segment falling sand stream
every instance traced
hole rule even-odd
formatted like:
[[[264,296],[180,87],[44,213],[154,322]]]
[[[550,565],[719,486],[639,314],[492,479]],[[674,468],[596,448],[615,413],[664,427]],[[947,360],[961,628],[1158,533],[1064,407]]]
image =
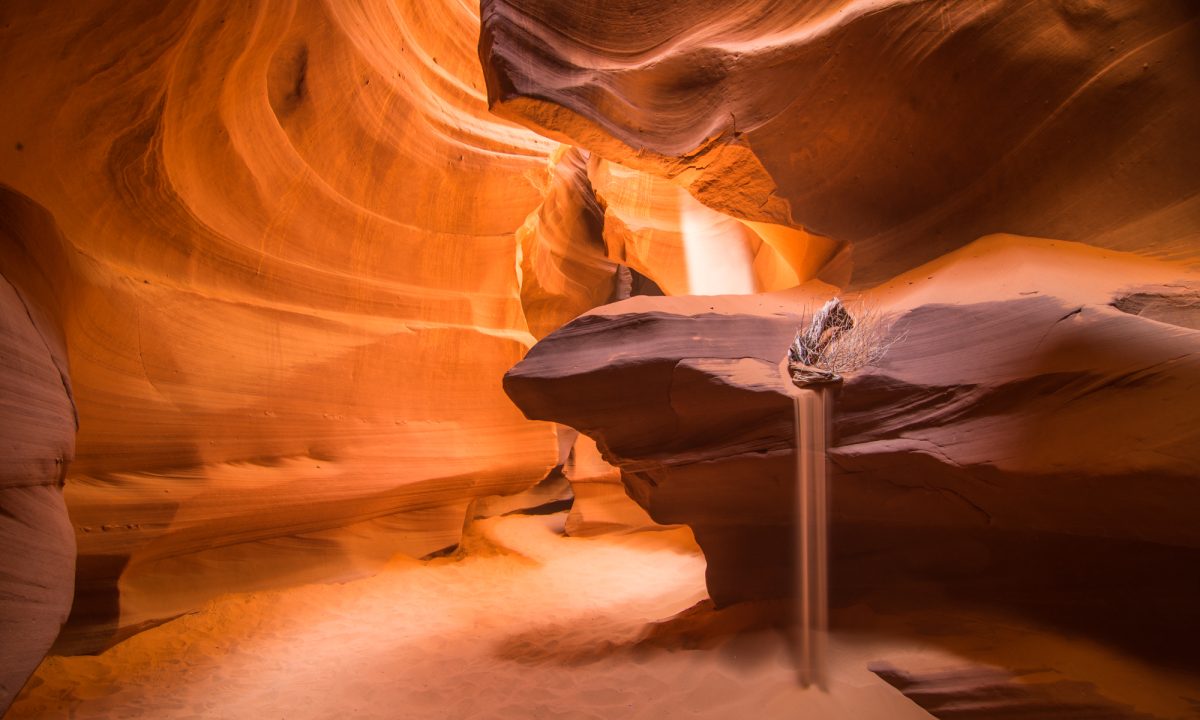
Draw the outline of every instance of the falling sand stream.
[[[795,655],[799,682],[804,687],[826,688],[828,612],[828,526],[829,496],[826,451],[831,407],[829,386],[819,384],[802,389],[794,395],[796,446],[796,596],[794,632]]]

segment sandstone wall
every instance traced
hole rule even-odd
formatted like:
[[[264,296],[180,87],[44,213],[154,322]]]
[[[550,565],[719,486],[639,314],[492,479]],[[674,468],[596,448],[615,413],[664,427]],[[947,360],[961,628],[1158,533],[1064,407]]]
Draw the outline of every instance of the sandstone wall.
[[[674,180],[711,208],[748,220],[792,225],[851,245],[855,284],[871,285],[990,233],[1005,232],[1088,242],[1104,247],[1197,261],[1200,223],[1200,137],[1192,130],[1200,96],[1200,7],[1186,0],[1146,3],[1138,0],[950,3],[898,0],[698,1],[584,3],[555,0],[483,0],[481,49],[493,111],[622,164]]]
[[[56,637],[70,610],[74,586],[75,542],[61,492],[65,474],[75,452],[76,413],[61,324],[62,297],[62,240],[51,218],[26,197],[0,188],[0,429],[0,546],[3,550],[0,575],[0,711],[7,707]]]
[[[518,490],[540,479],[556,459],[551,427],[525,421],[501,393],[500,377],[533,343],[522,311],[515,259],[515,232],[543,198],[537,181],[555,144],[488,114],[476,51],[477,15],[462,3],[265,1],[256,3],[96,2],[7,2],[0,15],[0,92],[7,101],[0,122],[0,182],[53,219],[62,235],[61,261],[52,280],[80,422],[74,460],[66,471],[66,499],[79,547],[79,584],[73,619],[59,645],[64,650],[94,649],[131,630],[186,610],[215,593],[343,576],[368,571],[397,550],[421,555],[456,543],[467,503],[475,496]],[[19,471],[29,507],[62,505],[52,485],[63,473],[74,431],[60,406],[44,421],[22,423],[40,458],[62,457],[63,464]],[[14,376],[15,392],[63,393],[56,371],[42,359],[37,382]],[[32,331],[10,291],[4,318],[25,342]],[[65,521],[60,511],[47,531],[61,551]],[[51,549],[50,538],[21,540]],[[44,612],[61,613],[59,597]]]
[[[1001,236],[986,238],[863,295],[862,302],[896,316],[890,353],[875,366],[848,377],[835,402],[830,463],[835,532],[850,539],[834,547],[851,557],[885,534],[888,542],[916,542],[917,533],[934,530],[1041,538],[1046,545],[1061,536],[1198,549],[1200,538],[1189,516],[1200,501],[1200,277],[1183,266],[1061,242]],[[797,471],[792,386],[782,360],[799,322],[828,289],[809,285],[789,291],[745,297],[636,298],[592,311],[544,339],[506,376],[505,389],[529,417],[569,424],[595,439],[605,459],[617,466],[630,493],[658,522],[691,525],[708,559],[708,590],[718,605],[791,593]],[[942,545],[915,551],[926,568],[944,572],[962,561],[958,548]],[[982,557],[967,561],[968,572],[987,572],[986,539]]]

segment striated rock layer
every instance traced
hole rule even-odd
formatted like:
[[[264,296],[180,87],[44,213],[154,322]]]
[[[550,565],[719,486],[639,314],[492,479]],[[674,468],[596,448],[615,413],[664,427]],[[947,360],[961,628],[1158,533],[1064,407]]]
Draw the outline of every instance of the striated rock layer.
[[[878,535],[880,528],[945,529],[1049,538],[1064,535],[1200,549],[1200,535],[1190,517],[1200,498],[1200,277],[1181,266],[1068,243],[999,236],[984,239],[862,296],[863,301],[899,315],[892,349],[880,365],[847,378],[834,410],[833,501],[835,525]],[[709,592],[719,605],[789,593],[795,459],[791,384],[781,361],[805,308],[826,297],[829,289],[810,285],[791,292],[739,298],[637,298],[592,311],[543,340],[505,378],[505,389],[529,417],[565,423],[593,437],[607,460],[618,467],[631,494],[657,522],[689,524],[707,557]],[[930,567],[959,563],[948,548],[925,547]],[[1130,312],[1135,298],[1166,309],[1154,312]],[[852,535],[842,550],[861,553],[865,541]]]
[[[64,476],[75,451],[76,416],[60,319],[62,299],[53,290],[62,242],[51,219],[26,198],[0,188],[0,436],[0,617],[0,713],[7,708],[54,640],[70,609],[74,585],[75,543],[61,491]]]
[[[872,671],[940,720],[989,720],[995,718],[1035,718],[1039,717],[1086,718],[1093,720],[1155,720],[1159,717],[1104,697],[1093,684],[1064,678],[1059,672],[1040,669],[1013,673],[994,668],[969,666],[903,669],[884,662],[870,664]],[[1029,676],[1042,675],[1031,682]]]
[[[793,580],[793,389],[780,364],[804,312],[844,288],[859,289],[864,302],[895,314],[895,346],[879,366],[850,377],[840,392],[834,417],[834,595],[844,605],[928,581],[953,598],[998,605],[1160,657],[1191,663],[1190,607],[1200,600],[1200,584],[1178,569],[1200,562],[1200,539],[1187,515],[1200,502],[1199,367],[1200,140],[1191,125],[1200,105],[1200,7],[1186,2],[929,3],[908,1],[579,3],[538,0],[482,0],[480,50],[492,111],[592,153],[592,188],[607,202],[605,240],[639,257],[682,256],[709,238],[750,230],[786,263],[715,293],[784,289],[789,272],[802,287],[755,297],[638,298],[597,309],[545,338],[506,376],[505,389],[529,417],[564,423],[589,435],[654,521],[690,524],[706,555],[708,590],[718,605],[789,594]],[[700,293],[688,272],[654,278],[670,293]],[[721,221],[689,226],[683,189]],[[653,175],[627,204],[621,191]]]
[[[514,234],[544,195],[535,180],[554,144],[488,114],[476,52],[477,14],[462,3],[265,1],[238,5],[97,0],[87,3],[14,2],[0,10],[0,93],[8,100],[0,121],[0,183],[61,229],[57,262],[43,273],[64,338],[50,361],[9,288],[3,316],[15,363],[5,363],[6,415],[3,441],[22,448],[5,466],[5,538],[22,522],[38,529],[20,539],[31,563],[52,564],[53,591],[36,614],[45,618],[29,647],[52,638],[70,590],[70,544],[56,484],[67,468],[65,496],[79,547],[78,593],[63,650],[94,649],[131,630],[179,613],[220,592],[342,577],[368,570],[398,551],[421,555],[457,543],[467,505],[475,496],[512,492],[536,482],[556,460],[552,427],[526,422],[502,394],[499,378],[533,343],[521,304]],[[28,565],[19,565],[0,593],[27,599]],[[60,376],[67,355],[79,420],[78,437]],[[46,237],[20,237],[25,248],[49,249]]]
[[[855,284],[866,286],[933,259],[988,233],[1001,232],[1060,238],[1162,257],[1200,260],[1200,136],[1193,129],[1200,98],[1200,6],[1186,0],[1150,3],[1129,0],[1044,2],[933,3],[904,0],[810,0],[792,3],[622,0],[602,4],[556,0],[482,0],[481,53],[492,111],[631,167],[672,179],[710,207],[742,219],[802,228],[851,245]]]
[[[1191,2],[921,3],[895,1],[575,4],[544,0],[483,0],[480,16],[459,2],[262,0],[234,5],[100,0],[79,4],[15,0],[0,8],[0,260],[3,349],[0,538],[13,550],[0,563],[0,617],[5,637],[0,693],[12,693],[53,638],[76,591],[62,651],[93,650],[222,593],[369,572],[397,550],[420,556],[454,544],[475,499],[518,492],[565,465],[581,500],[567,529],[583,533],[648,523],[620,501],[612,471],[561,428],[526,422],[502,394],[500,375],[543,339],[506,382],[525,414],[585,430],[654,520],[692,524],[709,560],[709,588],[719,603],[779,594],[786,581],[792,392],[777,364],[806,303],[917,267],[867,296],[902,315],[902,338],[885,364],[847,383],[837,413],[837,511],[843,528],[920,527],[1050,534],[1197,547],[1184,511],[1196,498],[1195,265],[1200,245],[1200,141],[1194,130],[1199,11]],[[999,230],[1057,237],[1178,261],[1173,265],[1050,242],[970,239]],[[799,291],[756,297],[635,298],[565,322],[608,301],[640,294],[714,295],[778,290],[811,280]],[[1069,281],[1045,269],[1071,267]]]

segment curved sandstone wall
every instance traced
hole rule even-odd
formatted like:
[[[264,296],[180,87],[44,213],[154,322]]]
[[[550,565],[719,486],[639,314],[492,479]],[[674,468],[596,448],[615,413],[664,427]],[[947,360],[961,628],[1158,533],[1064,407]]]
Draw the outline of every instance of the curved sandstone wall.
[[[634,496],[657,521],[692,524],[709,562],[709,591],[719,603],[777,595],[788,590],[790,479],[794,473],[787,382],[775,368],[806,308],[846,288],[902,316],[906,334],[883,365],[847,381],[836,422],[842,441],[832,452],[842,523],[869,533],[890,525],[1006,530],[1043,543],[1056,534],[1197,548],[1197,538],[1177,509],[1195,505],[1195,274],[1200,261],[1200,140],[1191,126],[1200,105],[1200,7],[1188,2],[1043,2],[941,3],[877,0],[578,3],[543,0],[482,0],[480,49],[492,111],[690,194],[710,209],[744,222],[788,259],[801,289],[754,298],[635,299],[594,311],[548,336],[507,376],[506,390],[530,417],[566,423],[593,437]]]
[[[0,429],[0,549],[0,638],[0,712],[7,707],[53,642],[70,609],[74,586],[75,542],[60,488],[74,455],[77,420],[61,325],[64,286],[61,237],[48,214],[26,197],[0,187]]]
[[[711,592],[721,603],[778,592],[780,556],[756,552],[778,540],[789,404],[774,365],[805,303],[853,286],[905,316],[910,332],[888,364],[846,385],[834,456],[845,488],[843,516],[864,527],[894,520],[1094,535],[1195,547],[1196,535],[1174,510],[1193,504],[1194,442],[1195,332],[1191,302],[1200,243],[1200,135],[1195,134],[1200,8],[1190,1],[927,3],[896,0],[607,2],[483,0],[480,9],[447,0],[260,0],[256,3],[14,1],[0,11],[0,219],[3,223],[4,439],[1,532],[10,547],[0,617],[36,617],[6,650],[4,692],[18,685],[55,635],[70,602],[74,537],[78,550],[74,610],[58,648],[91,651],[218,593],[366,573],[397,550],[419,556],[454,544],[473,498],[525,489],[560,461],[552,425],[528,422],[504,395],[500,377],[545,338],[507,383],[524,413],[587,431],[656,520],[693,524],[709,558]],[[631,299],[555,330],[581,312],[635,292],[705,295],[777,291],[802,282],[804,290],[767,296]],[[1127,423],[1147,402],[1171,407],[1145,432]],[[1092,248],[1009,238],[974,242],[997,231],[1079,241]],[[998,332],[1010,343],[985,356],[944,336],[986,342]],[[1128,514],[1114,510],[1133,481],[1149,489]],[[1030,421],[1040,431],[1028,454],[1012,427]],[[1123,354],[1099,351],[1126,336],[1140,340]],[[710,402],[736,410],[717,422],[705,412]]]
[[[743,219],[793,225],[851,245],[855,284],[869,286],[995,231],[1082,241],[1108,248],[1197,260],[1200,218],[1200,138],[1192,129],[1200,92],[1195,76],[1200,44],[1200,8],[1189,2],[1098,1],[941,3],[902,0],[696,1],[582,3],[557,0],[483,0],[481,49],[493,111],[617,162],[675,180],[708,206]]]
[[[488,114],[476,52],[478,17],[462,3],[265,1],[256,3],[96,2],[8,3],[0,27],[0,90],[10,103],[0,119],[0,181],[44,208],[61,229],[63,261],[54,279],[79,419],[75,458],[67,471],[65,495],[79,545],[78,593],[72,621],[59,644],[65,651],[99,647],[121,634],[188,609],[216,593],[367,572],[397,550],[420,555],[455,544],[472,497],[519,490],[541,478],[556,459],[551,426],[526,422],[500,391],[500,377],[533,343],[523,314],[515,263],[515,232],[543,198],[535,181],[555,144]],[[21,429],[66,460],[74,431],[57,409],[54,423],[26,422]],[[55,490],[27,489],[28,506],[62,504]],[[42,364],[43,382],[11,381],[62,393],[52,366]],[[42,488],[59,477],[20,470],[21,482]],[[42,527],[61,544],[65,519]],[[4,319],[23,320],[9,297]],[[28,324],[6,331],[29,336]],[[45,613],[61,613],[61,597]]]

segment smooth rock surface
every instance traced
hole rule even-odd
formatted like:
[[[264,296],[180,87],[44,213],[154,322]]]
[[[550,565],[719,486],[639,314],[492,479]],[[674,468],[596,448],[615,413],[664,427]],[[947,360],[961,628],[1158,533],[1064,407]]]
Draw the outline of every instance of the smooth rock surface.
[[[1108,304],[1151,286],[1180,299],[1195,298],[1197,276],[1183,267],[1061,242],[999,236],[983,240],[864,297],[899,315],[893,348],[880,364],[848,378],[836,401],[832,457],[834,522],[869,527],[965,528],[1082,536],[1200,548],[1200,535],[1189,518],[1200,499],[1200,393],[1200,335],[1193,329],[1130,314]],[[505,389],[530,417],[566,423],[595,438],[605,458],[619,467],[629,491],[657,522],[690,524],[708,559],[708,588],[718,604],[789,593],[794,473],[792,391],[780,362],[804,307],[818,291],[804,287],[796,292],[740,298],[639,298],[597,309],[541,341],[505,378]],[[1071,266],[1077,275],[1064,279],[1053,268]]]
[[[0,541],[13,551],[0,562],[1,706],[51,644],[76,593],[60,652],[92,652],[224,595],[370,575],[399,552],[423,558],[457,545],[472,507],[505,512],[554,467],[563,467],[577,498],[563,531],[581,535],[687,523],[707,555],[707,589],[719,605],[786,594],[791,585],[792,392],[779,361],[805,311],[847,286],[900,317],[893,353],[844,385],[834,426],[836,599],[844,605],[872,587],[930,581],[954,596],[1000,605],[1149,655],[1196,646],[1184,626],[1200,596],[1193,577],[1200,540],[1194,521],[1199,473],[1200,136],[1195,131],[1200,8],[1188,0],[937,3],[879,0],[795,2],[483,0],[480,7],[442,0],[55,3],[15,0],[0,7],[0,310],[0,446]],[[596,439],[602,459],[549,424],[527,422],[503,394],[500,376],[516,363],[504,385],[527,416],[569,424]],[[1073,242],[982,236],[998,231],[1062,238]]]
[[[1196,261],[1200,256],[1200,137],[1193,129],[1200,91],[1195,79],[1200,43],[1200,8],[1191,2],[1004,2],[943,4],[900,0],[810,0],[790,3],[677,0],[657,3],[623,0],[603,4],[549,0],[483,0],[480,50],[492,111],[625,165],[675,180],[708,206],[739,218],[798,227],[851,245],[855,285],[866,286],[927,262],[988,233],[1006,232],[1081,241],[1109,248]]]
[[[1054,717],[1087,720],[1154,720],[1158,717],[1106,698],[1090,683],[1063,679],[1059,673],[1039,668],[1013,673],[994,668],[969,666],[922,668],[900,668],[886,662],[875,662],[868,668],[940,720],[983,720]]]
[[[76,415],[59,317],[60,300],[54,281],[59,238],[53,222],[28,199],[0,187],[0,550],[0,715],[6,709],[53,642],[70,610],[74,586],[75,543],[62,494],[62,484],[75,452]]]
[[[267,1],[231,6],[176,2],[6,3],[0,17],[0,91],[8,102],[0,120],[0,183],[27,197],[61,228],[63,260],[54,276],[79,419],[76,459],[66,477],[66,497],[79,545],[79,596],[61,650],[93,650],[138,628],[184,612],[218,593],[356,576],[378,567],[398,550],[419,556],[457,543],[468,503],[476,496],[518,491],[536,482],[554,462],[553,429],[525,421],[500,391],[500,377],[534,342],[523,314],[515,258],[516,231],[542,200],[542,189],[526,175],[541,172],[555,144],[488,114],[476,51],[478,16],[462,3]]]

